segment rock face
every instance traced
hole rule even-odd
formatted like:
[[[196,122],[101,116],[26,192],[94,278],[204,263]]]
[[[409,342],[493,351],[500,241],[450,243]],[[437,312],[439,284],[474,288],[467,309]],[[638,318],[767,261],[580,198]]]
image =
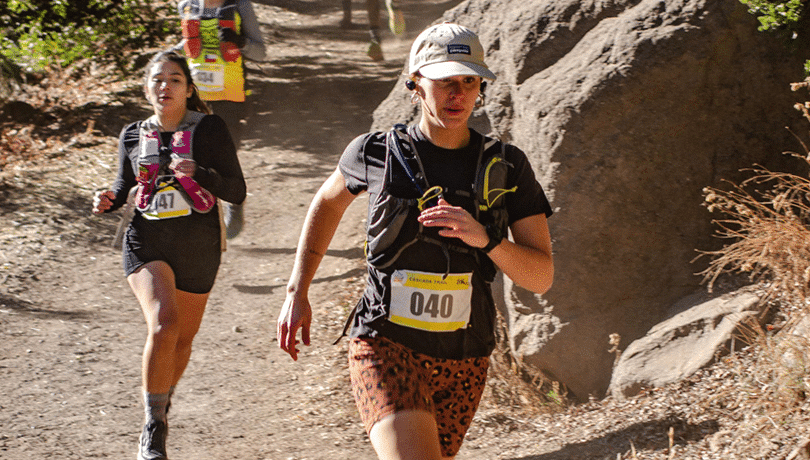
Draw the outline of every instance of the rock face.
[[[473,121],[474,128],[493,133],[525,150],[556,211],[549,221],[554,245],[556,277],[553,288],[541,298],[504,282],[504,313],[510,328],[513,354],[566,385],[578,400],[606,394],[614,358],[609,352],[609,334],[618,333],[627,345],[667,318],[669,307],[698,288],[704,260],[692,264],[697,249],[716,249],[711,216],[702,206],[702,187],[740,178],[739,170],[757,164],[781,169],[782,151],[799,148],[784,126],[805,132],[792,105],[799,98],[790,92],[789,83],[801,80],[801,57],[790,54],[782,41],[756,30],[757,22],[737,0],[651,0],[629,1],[589,0],[468,0],[444,15],[443,19],[469,26],[479,33],[491,68],[499,78],[487,90],[487,103]],[[398,85],[376,111],[373,129],[386,129],[396,122],[417,120],[417,109],[409,103],[404,85]]]
[[[686,299],[682,303],[695,304],[684,311],[656,325],[643,337],[635,341],[624,350],[613,372],[608,392],[617,399],[635,396],[643,389],[660,387],[686,378],[701,368],[714,362],[717,356],[729,352],[736,336],[745,337],[745,332],[741,328],[750,327],[746,321],[756,321],[763,308],[760,302],[760,295],[753,288],[747,288],[706,301],[700,301],[701,293]]]

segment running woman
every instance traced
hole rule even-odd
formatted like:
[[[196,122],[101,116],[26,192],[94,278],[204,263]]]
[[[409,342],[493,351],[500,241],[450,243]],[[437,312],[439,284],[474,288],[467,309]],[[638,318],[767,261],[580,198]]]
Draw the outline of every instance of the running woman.
[[[418,125],[361,135],[348,144],[336,169],[316,193],[306,217],[284,303],[277,322],[278,345],[297,361],[300,341],[309,346],[312,314],[307,291],[345,210],[360,192],[370,193],[366,243],[367,285],[349,324],[349,365],[353,395],[371,442],[380,459],[452,459],[457,454],[482,396],[491,353],[495,345],[494,329],[496,313],[490,285],[498,268],[518,285],[539,294],[548,291],[553,281],[552,250],[547,220],[553,211],[522,150],[489,138],[467,127],[473,108],[483,103],[484,81],[496,79],[485,63],[483,49],[475,32],[457,24],[443,23],[424,30],[411,46],[407,87],[412,93],[411,101],[422,108]]]
[[[123,248],[123,264],[127,280],[141,307],[147,326],[147,333],[142,362],[142,376],[145,418],[137,456],[138,460],[166,460],[167,414],[172,394],[189,361],[193,340],[199,328],[207,302],[217,274],[223,248],[217,198],[234,203],[241,203],[246,194],[246,187],[234,145],[224,121],[218,115],[211,115],[205,103],[200,99],[185,58],[173,52],[161,52],[153,58],[146,70],[145,94],[155,113],[147,119],[123,127],[119,141],[119,164],[117,177],[110,189],[95,194],[92,213],[100,214],[113,211],[126,203],[131,188],[137,187],[134,216],[125,233]]]
[[[250,112],[245,102],[247,95],[244,60],[263,61],[266,53],[259,25],[251,1],[247,0],[181,0],[178,4],[183,40],[173,48],[187,57],[194,81],[198,88],[200,96],[214,112],[225,120],[237,150],[242,138],[245,124]],[[224,218],[227,238],[234,238],[240,233],[244,223],[243,203],[224,203]]]

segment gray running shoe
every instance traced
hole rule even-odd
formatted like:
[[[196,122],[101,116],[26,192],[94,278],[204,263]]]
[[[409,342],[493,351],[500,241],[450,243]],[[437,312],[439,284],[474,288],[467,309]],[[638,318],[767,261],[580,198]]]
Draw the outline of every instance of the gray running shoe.
[[[223,219],[226,227],[226,239],[234,239],[242,230],[244,223],[244,210],[243,212],[244,203],[239,205],[227,202],[223,202],[224,208],[225,206]]]
[[[166,452],[166,440],[168,433],[168,426],[166,422],[157,420],[150,420],[144,427],[141,435],[137,460],[168,460]]]

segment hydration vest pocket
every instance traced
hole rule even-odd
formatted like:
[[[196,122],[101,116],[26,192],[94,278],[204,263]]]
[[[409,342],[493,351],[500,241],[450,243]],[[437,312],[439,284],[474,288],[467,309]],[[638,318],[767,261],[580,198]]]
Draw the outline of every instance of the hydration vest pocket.
[[[479,209],[484,212],[494,207],[504,207],[504,194],[517,191],[517,186],[507,189],[503,188],[507,182],[507,177],[510,169],[513,165],[507,161],[501,156],[496,155],[491,157],[485,162],[485,166],[479,170],[479,175],[476,179],[476,183],[480,185],[476,188],[476,200],[479,204]]]
[[[237,44],[229,41],[220,41],[220,51],[223,58],[226,62],[237,62],[241,54],[241,52]],[[232,29],[236,33],[236,25],[234,20],[219,19],[219,27]]]
[[[184,39],[184,51],[187,57],[194,59],[200,56],[202,45],[200,31],[200,21],[197,19],[181,19],[181,25],[182,35]]]
[[[382,268],[394,261],[409,244],[396,245],[398,237],[402,235],[408,236],[417,233],[419,224],[417,220],[419,211],[416,205],[416,199],[410,199],[395,197],[383,191],[373,205],[369,218],[365,248],[365,254],[369,264],[378,268]],[[416,231],[409,231],[410,227],[414,227]],[[391,247],[396,247],[397,251],[391,251]]]

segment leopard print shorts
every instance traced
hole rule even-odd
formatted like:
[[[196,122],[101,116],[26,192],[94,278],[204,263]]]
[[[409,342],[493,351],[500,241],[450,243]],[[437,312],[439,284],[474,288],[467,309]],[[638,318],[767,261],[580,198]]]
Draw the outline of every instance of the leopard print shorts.
[[[460,360],[434,358],[417,352],[384,338],[354,338],[349,343],[349,365],[353,394],[367,433],[371,431],[372,426],[384,417],[403,410],[424,410],[434,415],[437,423],[442,456],[451,457],[456,455],[478,407],[485,386],[489,357],[471,358]]]

